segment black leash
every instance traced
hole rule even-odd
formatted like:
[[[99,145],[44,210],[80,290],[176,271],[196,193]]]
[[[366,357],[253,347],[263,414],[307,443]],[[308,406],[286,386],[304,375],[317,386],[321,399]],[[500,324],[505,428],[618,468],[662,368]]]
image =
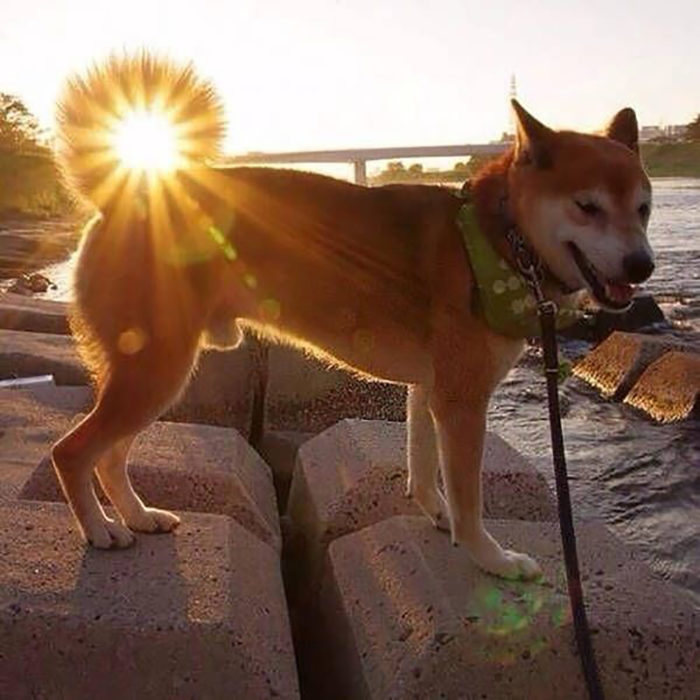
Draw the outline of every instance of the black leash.
[[[561,421],[558,390],[558,358],[555,325],[556,307],[554,303],[543,299],[538,305],[538,312],[541,326],[548,399],[549,419],[557,496],[559,519],[570,603],[573,619],[575,635],[589,697],[593,700],[603,700],[604,695],[592,646],[581,582],[576,545],[576,538],[572,513]]]
[[[561,537],[564,555],[569,597],[573,620],[575,636],[590,700],[604,700],[604,695],[592,646],[581,582],[564,447],[558,389],[558,375],[559,371],[555,321],[557,309],[555,302],[546,300],[541,288],[543,273],[542,266],[538,258],[523,239],[515,227],[511,226],[506,235],[513,251],[517,265],[536,298],[541,330],[548,398],[549,418]]]

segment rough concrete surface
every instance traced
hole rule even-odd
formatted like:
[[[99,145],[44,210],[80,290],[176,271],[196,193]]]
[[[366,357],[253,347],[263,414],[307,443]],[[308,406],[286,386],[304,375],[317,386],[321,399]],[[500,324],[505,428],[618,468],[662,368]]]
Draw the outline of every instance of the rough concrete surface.
[[[343,690],[325,697],[370,698],[471,698],[569,700],[586,697],[579,660],[575,651],[557,525],[553,523],[517,522],[491,522],[491,532],[507,546],[534,554],[544,568],[544,583],[507,582],[484,574],[473,566],[464,549],[451,547],[449,539],[418,517],[396,517],[336,540],[329,546],[320,604],[326,634],[318,640],[316,666],[324,671],[316,676]],[[688,700],[697,698],[700,685],[699,618],[683,592],[656,578],[600,524],[578,524],[579,553],[593,642],[607,699]]]
[[[343,370],[335,368],[294,348],[282,345],[269,345],[266,397],[266,420],[268,429],[318,433],[347,417],[360,417],[370,419],[405,420],[406,391],[405,387],[388,383],[364,381]]]
[[[27,332],[12,330],[0,330],[0,378],[9,378],[53,374],[57,384],[74,385],[86,385],[89,379],[76,354],[73,341],[70,336],[47,333]]]
[[[67,430],[74,415],[87,409],[92,401],[90,387],[61,387],[45,386],[28,389],[0,389],[0,501],[4,498],[12,499],[17,497],[22,487],[40,462],[47,454],[51,444]]]
[[[68,509],[64,505],[18,502],[0,505],[0,697],[9,700],[69,698],[75,700],[142,698],[295,698],[299,696],[294,659],[277,553],[227,517],[197,514],[186,518],[175,534],[143,537],[132,549],[108,552],[87,551],[78,541]]]
[[[625,396],[649,365],[669,350],[683,350],[685,345],[678,338],[671,336],[653,336],[615,331],[573,367],[574,375],[594,386],[606,397],[612,397],[619,400]]]
[[[419,509],[405,494],[407,473],[406,466],[406,423],[346,419],[305,443],[300,447],[287,507],[287,514],[296,533],[295,545],[303,550],[298,554],[312,574],[316,570],[328,543],[335,538],[397,514],[419,514]],[[535,520],[556,520],[556,510],[551,493],[544,477],[526,460],[497,435],[488,432],[484,453],[484,510],[486,517]]]
[[[11,293],[0,293],[0,328],[35,332],[59,334],[69,334],[69,329],[67,318],[67,303],[49,300],[39,299]]]
[[[129,469],[135,489],[147,504],[166,509],[228,515],[262,540],[280,550],[281,540],[276,498],[269,467],[235,430],[202,425],[157,422],[137,437],[129,459]],[[24,500],[64,501],[50,460],[45,457],[31,475],[18,496]]]
[[[251,422],[252,394],[255,381],[253,370],[253,344],[245,343],[238,349],[228,352],[204,352],[200,357],[199,365],[182,398],[164,417],[183,422],[207,423],[237,428],[243,435],[248,435]],[[29,332],[14,330],[0,330],[0,379],[53,374],[58,385],[85,385],[89,383],[89,378],[78,357],[73,340],[70,336],[49,333]]]

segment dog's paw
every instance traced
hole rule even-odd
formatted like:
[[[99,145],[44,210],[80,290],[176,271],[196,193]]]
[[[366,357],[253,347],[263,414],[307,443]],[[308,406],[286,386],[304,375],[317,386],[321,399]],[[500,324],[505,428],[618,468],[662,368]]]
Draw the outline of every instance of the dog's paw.
[[[481,561],[477,562],[481,568],[490,573],[506,579],[517,580],[534,580],[540,578],[542,574],[542,570],[536,561],[528,555],[508,550],[501,550],[498,556],[490,557],[485,561]]]
[[[173,531],[180,523],[180,518],[175,514],[169,511],[155,508],[145,508],[139,512],[130,516],[125,522],[131,530],[138,532],[153,534],[167,533]]]
[[[445,498],[438,488],[427,489],[422,491],[413,488],[409,485],[406,493],[407,497],[413,500],[430,520],[436,528],[445,531],[450,531],[449,511],[447,503]]]
[[[91,527],[90,530],[85,532],[85,538],[89,545],[97,549],[124,549],[133,545],[135,541],[134,535],[129,528],[117,522],[106,519],[105,520]]]

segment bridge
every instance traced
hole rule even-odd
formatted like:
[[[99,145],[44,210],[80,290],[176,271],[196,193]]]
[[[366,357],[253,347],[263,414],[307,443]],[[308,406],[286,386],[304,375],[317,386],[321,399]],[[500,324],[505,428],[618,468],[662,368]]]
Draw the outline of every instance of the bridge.
[[[245,165],[265,165],[299,163],[345,163],[354,165],[354,181],[358,184],[367,185],[367,162],[372,161],[405,158],[452,157],[477,156],[492,156],[501,155],[510,145],[506,143],[495,143],[493,144],[476,144],[433,146],[353,149],[326,151],[307,151],[272,153],[254,152],[226,158],[226,164]]]

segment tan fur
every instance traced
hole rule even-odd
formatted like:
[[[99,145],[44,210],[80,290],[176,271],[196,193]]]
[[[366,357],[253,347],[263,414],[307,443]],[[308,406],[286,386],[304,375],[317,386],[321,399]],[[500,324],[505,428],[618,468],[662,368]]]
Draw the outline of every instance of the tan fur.
[[[486,531],[482,518],[481,457],[489,395],[518,357],[522,344],[493,333],[473,311],[472,274],[455,221],[461,202],[446,189],[418,186],[366,188],[307,173],[271,169],[190,167],[179,171],[169,184],[169,195],[133,188],[134,197],[117,207],[103,205],[103,219],[92,223],[85,235],[75,273],[75,332],[97,379],[98,403],[84,421],[55,445],[52,458],[68,500],[86,538],[96,547],[125,547],[133,541],[132,530],[150,532],[173,529],[177,516],[145,506],[130,485],[125,464],[130,441],[177,398],[194,366],[201,344],[237,344],[242,326],[288,341],[361,375],[409,385],[409,492],[435,523],[450,528],[454,542],[464,544],[477,564],[499,576],[532,577],[540,570],[528,556],[503,550]],[[480,224],[504,253],[499,199],[510,187],[510,201],[527,208],[534,196],[531,181],[541,176],[537,168],[516,165],[517,150],[483,173],[473,188]],[[108,519],[93,495],[91,480],[94,467],[121,520]],[[614,156],[624,162],[616,143],[603,139],[595,141],[587,158]],[[437,488],[438,464],[442,473],[445,496]],[[625,167],[639,160],[630,150]],[[524,231],[533,236],[527,221],[518,221]],[[545,286],[556,296],[556,286],[549,280]],[[531,170],[513,176],[515,167]]]

